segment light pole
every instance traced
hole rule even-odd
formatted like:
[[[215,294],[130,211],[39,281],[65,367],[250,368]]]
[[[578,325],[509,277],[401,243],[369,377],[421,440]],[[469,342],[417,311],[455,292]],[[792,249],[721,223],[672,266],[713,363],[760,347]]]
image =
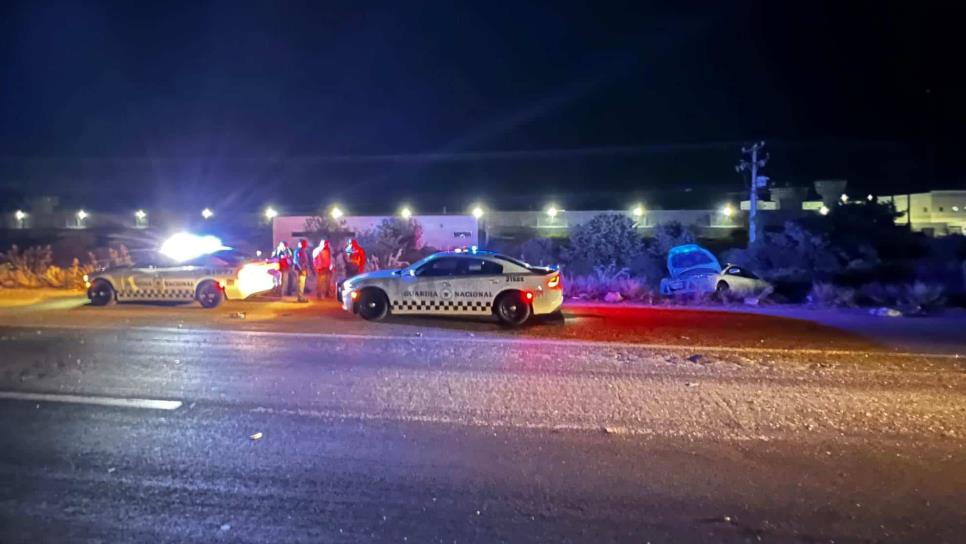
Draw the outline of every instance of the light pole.
[[[18,229],[23,229],[24,227],[26,217],[26,213],[21,210],[17,210],[14,215],[16,220]]]
[[[81,209],[76,213],[78,228],[84,228],[84,221],[90,216],[85,210]]]
[[[750,190],[749,223],[749,244],[755,243],[757,236],[757,191],[760,186],[767,182],[767,178],[759,179],[758,171],[766,165],[769,158],[767,153],[761,153],[765,145],[764,140],[742,148],[742,154],[750,156],[750,160],[741,160],[735,168],[738,173],[748,170],[750,170]]]
[[[212,210],[208,208],[204,208],[201,212],[201,216],[206,220],[210,219],[215,214]]]
[[[135,227],[140,228],[145,228],[147,225],[147,214],[144,210],[140,209],[134,213],[135,217]]]
[[[344,216],[344,212],[337,206],[333,206],[330,212],[330,215],[333,219],[337,221],[343,217]]]
[[[471,211],[472,216],[476,219],[477,223],[478,244],[485,247],[486,233],[483,221],[483,219],[485,212],[481,205],[475,205]]]
[[[400,215],[404,220],[408,220],[412,218],[413,213],[411,209],[409,207],[405,206],[400,210]]]

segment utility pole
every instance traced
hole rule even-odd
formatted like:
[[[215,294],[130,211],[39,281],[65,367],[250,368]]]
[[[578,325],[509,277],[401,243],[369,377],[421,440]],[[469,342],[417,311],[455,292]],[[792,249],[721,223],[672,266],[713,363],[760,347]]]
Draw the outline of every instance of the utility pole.
[[[761,152],[765,145],[765,141],[760,141],[751,145],[742,147],[742,155],[748,155],[750,160],[742,159],[735,167],[736,172],[740,173],[750,169],[749,225],[749,245],[754,243],[757,238],[757,212],[758,202],[757,191],[760,185],[758,171],[766,165],[769,158],[769,154]]]

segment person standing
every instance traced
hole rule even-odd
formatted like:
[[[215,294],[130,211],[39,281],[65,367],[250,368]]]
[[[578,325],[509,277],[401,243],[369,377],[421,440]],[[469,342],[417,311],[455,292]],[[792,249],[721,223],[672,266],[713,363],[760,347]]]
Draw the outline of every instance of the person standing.
[[[331,296],[332,271],[333,267],[330,248],[327,240],[322,240],[314,251],[313,259],[313,263],[316,274],[316,298],[320,301],[323,297],[328,298]]]
[[[308,302],[304,295],[307,277],[312,265],[310,260],[307,240],[301,239],[294,254],[293,265],[294,270],[297,276],[297,302]]]
[[[278,296],[283,297],[288,294],[289,277],[291,266],[291,262],[292,254],[288,247],[287,242],[281,241],[277,247],[273,256],[277,263],[278,267],[276,281],[276,292]]]
[[[366,254],[364,250],[358,243],[356,239],[350,239],[346,247],[347,267],[347,277],[349,278],[364,273],[366,260]]]

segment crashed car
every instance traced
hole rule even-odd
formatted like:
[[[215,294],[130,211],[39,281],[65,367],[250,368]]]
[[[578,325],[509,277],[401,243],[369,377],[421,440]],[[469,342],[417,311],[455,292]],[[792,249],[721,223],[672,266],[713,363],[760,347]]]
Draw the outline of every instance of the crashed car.
[[[661,280],[660,292],[665,295],[698,294],[708,294],[712,293],[722,296],[733,294],[739,296],[754,296],[770,290],[772,286],[742,266],[729,264],[722,268],[718,260],[710,251],[695,244],[688,244],[672,248],[669,253],[667,262],[669,277]]]

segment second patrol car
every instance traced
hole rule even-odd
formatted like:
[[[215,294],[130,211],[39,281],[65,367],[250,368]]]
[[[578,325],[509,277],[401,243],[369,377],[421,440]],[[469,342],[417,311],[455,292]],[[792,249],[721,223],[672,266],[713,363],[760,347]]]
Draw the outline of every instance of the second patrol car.
[[[272,274],[276,265],[264,262],[249,262],[242,254],[227,249],[199,256],[184,262],[176,262],[160,254],[151,262],[143,262],[133,266],[116,267],[97,272],[85,278],[88,288],[88,296],[93,306],[103,306],[119,301],[189,302],[197,300],[202,307],[213,308],[219,305],[223,299],[244,299],[254,294],[271,290],[273,286]]]
[[[531,316],[550,314],[559,310],[563,301],[563,291],[560,273],[556,268],[536,267],[506,256],[486,251],[454,251],[436,253],[403,269],[374,271],[350,278],[341,285],[340,296],[344,309],[358,314],[366,320],[380,320],[388,314],[415,314],[495,316],[505,324],[514,326],[524,324]]]

